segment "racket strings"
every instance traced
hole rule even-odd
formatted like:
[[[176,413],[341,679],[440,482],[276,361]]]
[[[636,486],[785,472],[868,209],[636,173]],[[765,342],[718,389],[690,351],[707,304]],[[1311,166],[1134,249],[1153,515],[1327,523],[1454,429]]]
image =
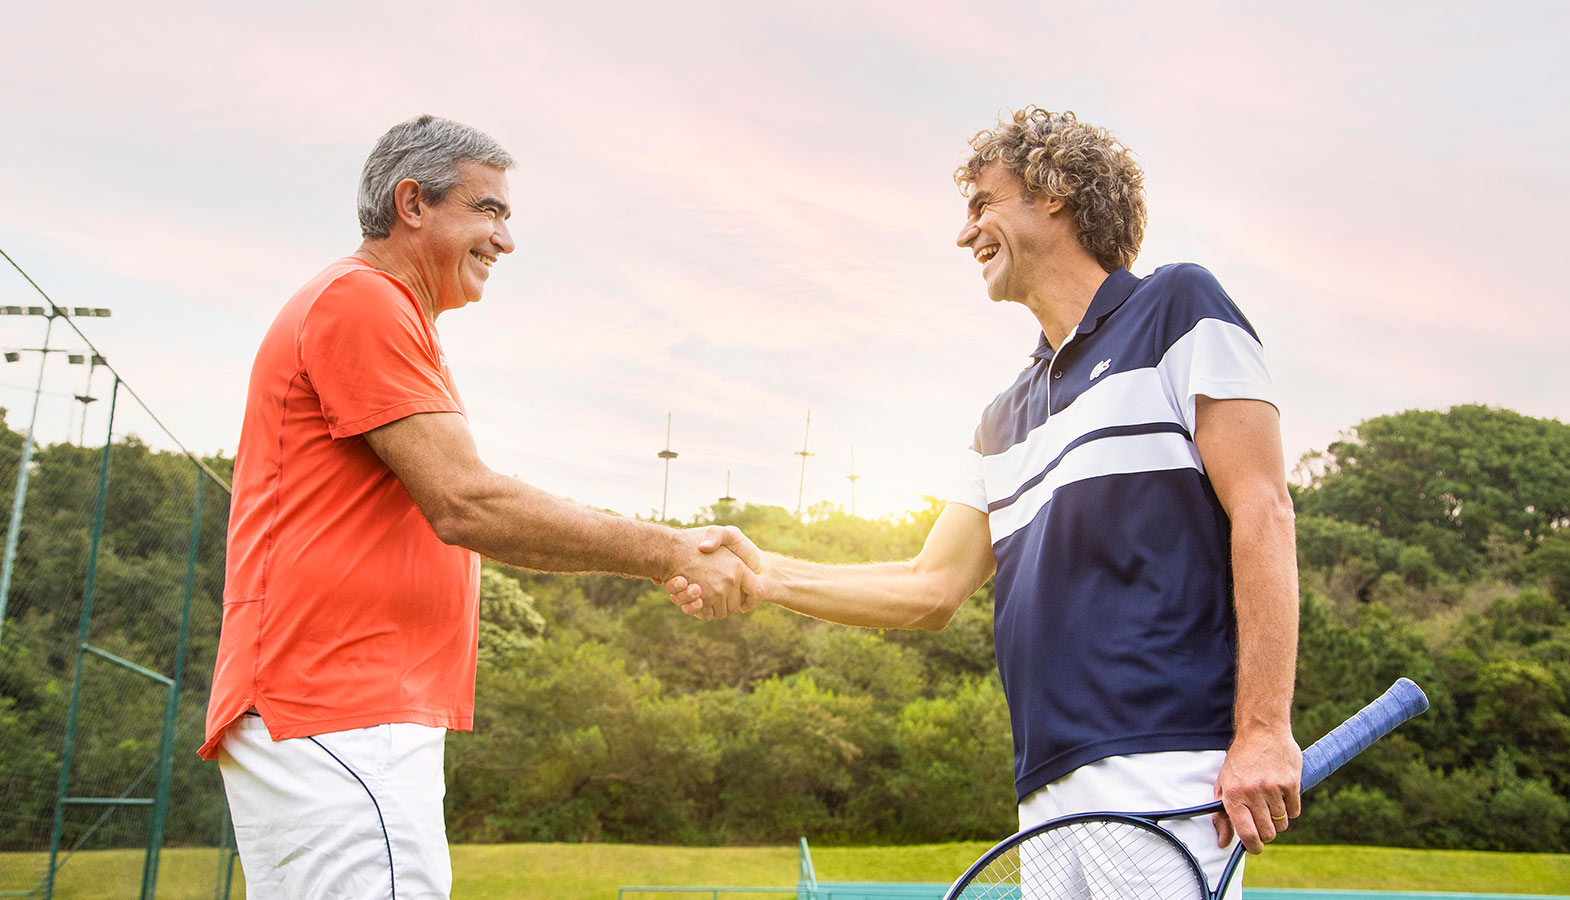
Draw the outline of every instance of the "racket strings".
[[[1118,820],[1080,820],[1039,832],[994,859],[954,896],[959,900],[1203,900],[1208,893],[1202,876],[1177,841],[1166,834]]]

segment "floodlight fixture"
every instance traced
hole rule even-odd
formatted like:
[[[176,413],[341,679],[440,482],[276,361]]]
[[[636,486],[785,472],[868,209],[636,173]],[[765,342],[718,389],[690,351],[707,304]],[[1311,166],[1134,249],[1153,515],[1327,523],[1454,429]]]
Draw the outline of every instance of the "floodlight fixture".
[[[851,471],[849,475],[845,476],[850,482],[851,492],[851,515],[855,517],[856,511],[855,490],[856,482],[864,476],[856,474],[855,468],[854,447],[852,443],[850,452],[851,466]]]
[[[44,316],[49,315],[42,306],[29,306],[26,313],[27,315],[40,316]]]
[[[9,363],[13,363],[20,360],[20,353],[16,351],[6,351],[4,354],[5,361]]]
[[[660,516],[661,521],[666,518],[666,509],[668,498],[668,484],[670,461],[678,457],[678,453],[670,449],[671,423],[672,413],[668,411],[667,422],[667,440],[665,448],[657,453],[657,457],[665,461],[664,470],[664,483]]]
[[[804,491],[805,470],[808,456],[816,455],[808,451],[808,438],[810,434],[810,408],[807,413],[806,426],[802,450],[793,453],[802,457],[801,474],[798,491],[798,502],[796,510],[797,519],[801,517]]]
[[[75,365],[80,365],[85,363],[86,359],[83,354],[73,353],[68,353],[67,358],[68,364]]]
[[[102,317],[104,318],[111,317],[111,310],[107,308],[93,308],[93,315],[96,317]]]
[[[23,307],[11,305],[0,308],[0,315],[24,315]]]

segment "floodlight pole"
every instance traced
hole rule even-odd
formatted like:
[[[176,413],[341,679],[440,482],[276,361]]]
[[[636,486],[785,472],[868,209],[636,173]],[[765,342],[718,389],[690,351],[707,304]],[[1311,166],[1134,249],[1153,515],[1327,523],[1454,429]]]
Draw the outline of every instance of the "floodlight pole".
[[[802,505],[804,493],[804,482],[807,457],[815,454],[808,452],[808,436],[810,432],[810,408],[807,415],[803,446],[802,450],[794,454],[802,457],[801,473],[798,492],[798,502],[795,515],[800,518],[802,514]]]
[[[735,504],[736,498],[731,495],[731,470],[727,470],[727,478],[725,496],[720,497],[718,502],[722,504]]]
[[[857,482],[862,476],[856,474],[855,470],[854,455],[854,446],[852,443],[850,452],[851,458],[851,471],[849,475],[845,476],[850,482],[851,490],[851,511],[852,517],[856,515],[855,487]]]
[[[96,354],[92,354],[89,359],[87,378],[83,393],[75,396],[74,400],[82,405],[82,418],[80,424],[78,446],[85,446],[85,426],[89,405],[98,399],[90,394],[92,380],[95,368],[100,364],[104,362],[103,358]]]
[[[660,517],[662,521],[666,518],[666,507],[668,499],[668,483],[670,460],[677,458],[678,454],[670,449],[671,425],[672,413],[668,412],[667,423],[667,440],[665,449],[658,452],[657,456],[665,461],[664,484]]]
[[[6,538],[3,563],[0,567],[0,635],[2,635],[13,572],[20,527],[34,446],[34,432],[41,394],[42,380],[49,355],[49,347],[54,319],[62,313],[51,303],[47,321],[39,372],[34,394],[34,401],[28,427],[25,436],[14,494],[12,511]]]

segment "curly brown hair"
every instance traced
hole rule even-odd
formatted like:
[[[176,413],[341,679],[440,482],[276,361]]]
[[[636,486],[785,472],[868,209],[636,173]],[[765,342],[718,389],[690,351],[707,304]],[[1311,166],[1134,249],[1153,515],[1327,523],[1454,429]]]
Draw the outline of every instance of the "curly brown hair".
[[[1130,266],[1139,254],[1147,219],[1142,170],[1129,149],[1104,129],[1079,122],[1072,111],[1056,113],[1031,106],[1001,117],[995,130],[978,132],[969,142],[975,153],[953,175],[966,195],[987,163],[998,161],[1022,180],[1028,189],[1065,199],[1077,218],[1079,241],[1107,271]]]

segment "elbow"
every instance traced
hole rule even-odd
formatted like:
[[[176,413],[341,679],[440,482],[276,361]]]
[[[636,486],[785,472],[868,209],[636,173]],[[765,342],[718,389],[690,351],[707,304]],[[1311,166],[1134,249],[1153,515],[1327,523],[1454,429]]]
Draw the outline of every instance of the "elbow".
[[[463,517],[444,512],[436,515],[427,514],[426,518],[439,540],[448,545],[469,547],[471,539],[471,530]]]
[[[487,480],[475,478],[455,479],[434,489],[413,495],[416,505],[436,535],[443,543],[484,553],[486,549],[482,545],[495,538],[495,505],[492,501],[495,494]]]
[[[1284,491],[1279,494],[1259,498],[1231,516],[1233,530],[1255,535],[1295,534],[1295,510],[1289,496]]]
[[[472,506],[454,498],[421,511],[439,540],[445,544],[476,550],[481,537],[480,517]]]
[[[967,597],[958,596],[952,591],[935,591],[923,604],[923,613],[909,626],[914,629],[929,631],[939,631],[944,629],[953,619],[959,607]]]
[[[1278,529],[1295,536],[1295,508],[1289,495],[1282,493],[1270,507],[1270,520]]]

